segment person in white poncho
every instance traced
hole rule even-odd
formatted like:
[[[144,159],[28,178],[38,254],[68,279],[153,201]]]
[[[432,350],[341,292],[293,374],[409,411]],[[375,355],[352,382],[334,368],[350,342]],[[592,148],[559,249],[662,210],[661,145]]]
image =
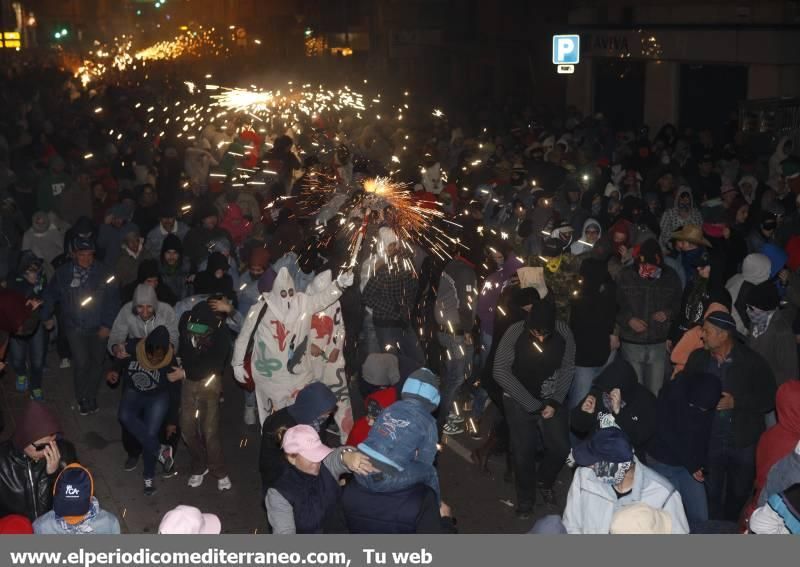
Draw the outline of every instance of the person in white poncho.
[[[295,351],[307,337],[313,315],[337,301],[345,288],[353,283],[353,272],[345,272],[317,294],[311,295],[296,291],[294,282],[286,267],[280,269],[271,291],[263,294],[259,300],[249,311],[235,345],[232,361],[234,376],[241,384],[247,382],[248,372],[243,363],[251,335],[254,339],[250,369],[255,387],[260,424],[273,412],[292,404],[296,393],[313,380],[313,374],[295,361]],[[266,303],[266,312],[261,313]]]

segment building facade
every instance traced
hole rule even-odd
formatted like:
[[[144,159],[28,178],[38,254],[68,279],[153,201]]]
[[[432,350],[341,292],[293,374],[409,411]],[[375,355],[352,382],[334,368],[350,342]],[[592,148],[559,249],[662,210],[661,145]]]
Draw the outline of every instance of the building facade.
[[[569,23],[560,33],[579,33],[581,37],[581,62],[567,80],[567,102],[585,113],[602,112],[618,125],[632,126],[643,123],[655,129],[666,123],[702,127],[734,119],[741,101],[796,96],[800,93],[800,51],[796,47],[800,32],[800,2],[761,0],[714,1],[648,0],[639,2],[605,1],[574,1],[569,13]]]

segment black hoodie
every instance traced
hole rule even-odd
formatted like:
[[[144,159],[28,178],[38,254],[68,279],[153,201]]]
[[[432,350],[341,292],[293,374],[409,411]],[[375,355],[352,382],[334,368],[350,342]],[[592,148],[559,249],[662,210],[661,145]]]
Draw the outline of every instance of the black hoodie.
[[[607,394],[616,388],[620,389],[623,406],[618,414],[612,416],[614,421],[629,438],[639,456],[644,455],[644,446],[654,434],[656,426],[656,398],[647,388],[639,384],[634,368],[619,356],[597,376],[592,388],[587,396],[595,396],[595,410],[589,414],[581,410],[585,397],[571,413],[571,426],[574,432],[581,434],[589,434],[605,426],[612,415],[604,403],[603,394]]]
[[[196,381],[208,379],[212,374],[220,378],[230,363],[233,347],[230,332],[222,319],[216,316],[206,301],[201,301],[192,310],[184,313],[179,322],[179,355],[182,360],[187,380]],[[187,327],[190,319],[195,322],[207,325],[212,329],[210,336],[206,339],[201,341],[192,341],[192,334]]]
[[[590,257],[581,262],[580,273],[582,281],[579,293],[571,302],[570,317],[570,326],[576,342],[576,352],[575,365],[579,367],[601,367],[607,362],[610,352],[610,337],[614,329],[617,309],[616,296],[616,287],[608,271],[606,262],[598,258]]]

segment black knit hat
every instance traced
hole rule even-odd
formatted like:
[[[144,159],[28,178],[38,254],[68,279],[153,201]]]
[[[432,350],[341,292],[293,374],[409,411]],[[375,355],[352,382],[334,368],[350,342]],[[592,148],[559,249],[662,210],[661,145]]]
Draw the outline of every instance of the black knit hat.
[[[170,342],[169,332],[164,325],[160,325],[153,330],[146,338],[145,343],[147,349],[152,350],[159,348],[168,349]]]
[[[177,235],[173,234],[167,234],[162,244],[161,252],[162,256],[166,251],[171,250],[175,250],[178,254],[183,255],[183,247],[182,243],[180,239]]]

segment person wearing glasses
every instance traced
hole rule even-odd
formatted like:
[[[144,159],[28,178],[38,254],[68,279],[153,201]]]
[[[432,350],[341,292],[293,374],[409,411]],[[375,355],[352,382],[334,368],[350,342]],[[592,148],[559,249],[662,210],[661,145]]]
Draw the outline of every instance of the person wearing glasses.
[[[26,517],[32,521],[53,508],[53,486],[59,472],[67,463],[76,461],[74,446],[70,443],[59,438],[61,428],[54,414],[41,402],[31,400],[17,422],[17,426],[10,440],[0,444],[0,517],[12,514],[18,514]]]

